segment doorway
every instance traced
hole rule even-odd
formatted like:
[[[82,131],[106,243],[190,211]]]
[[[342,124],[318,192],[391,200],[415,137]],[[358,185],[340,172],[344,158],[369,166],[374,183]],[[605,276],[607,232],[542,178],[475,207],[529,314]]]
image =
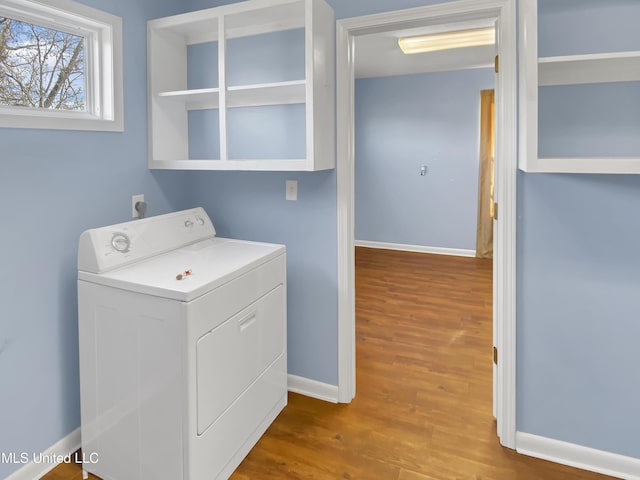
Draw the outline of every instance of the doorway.
[[[496,152],[495,197],[500,207],[500,219],[495,223],[494,248],[494,284],[493,309],[496,346],[499,356],[496,372],[496,391],[494,402],[499,436],[502,444],[515,449],[515,191],[516,169],[516,59],[515,0],[464,0],[454,2],[343,20],[337,23],[337,106],[338,174],[339,347],[339,401],[347,403],[355,397],[355,296],[354,273],[354,146],[355,36],[433,25],[444,25],[482,19],[495,19],[497,28],[497,48],[500,59],[500,73],[496,81]]]

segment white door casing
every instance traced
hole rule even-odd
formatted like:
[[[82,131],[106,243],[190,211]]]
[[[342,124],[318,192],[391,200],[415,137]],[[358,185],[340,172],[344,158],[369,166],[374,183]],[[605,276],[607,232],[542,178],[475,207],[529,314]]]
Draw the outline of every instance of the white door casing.
[[[458,0],[434,5],[341,20],[337,22],[337,72],[337,189],[339,304],[339,380],[338,389],[340,402],[347,403],[354,399],[356,370],[355,357],[354,170],[355,117],[354,113],[355,67],[354,40],[355,36],[429,25],[437,25],[482,19],[495,19],[498,25],[497,48],[500,58],[500,77],[496,86],[496,136],[495,197],[499,207],[499,220],[495,223],[494,278],[494,321],[499,359],[497,369],[495,406],[498,435],[503,446],[515,448],[516,419],[515,415],[516,365],[516,320],[515,316],[516,294],[515,282],[516,240],[517,104],[516,47],[516,13],[515,0]]]

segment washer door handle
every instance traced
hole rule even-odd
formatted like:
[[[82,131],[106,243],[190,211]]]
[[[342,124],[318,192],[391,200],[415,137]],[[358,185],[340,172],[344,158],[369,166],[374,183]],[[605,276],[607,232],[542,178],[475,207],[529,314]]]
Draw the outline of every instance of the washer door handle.
[[[254,309],[238,320],[238,325],[241,333],[243,332],[253,324],[254,324],[257,319],[257,310]]]

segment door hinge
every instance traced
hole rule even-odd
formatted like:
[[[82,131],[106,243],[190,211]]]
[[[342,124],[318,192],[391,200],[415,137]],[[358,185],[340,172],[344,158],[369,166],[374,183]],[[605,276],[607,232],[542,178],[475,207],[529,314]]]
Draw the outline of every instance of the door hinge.
[[[498,220],[498,204],[496,201],[493,205],[493,218],[494,220]]]
[[[496,55],[495,58],[494,63],[495,73],[499,73],[499,55]]]
[[[498,363],[498,351],[497,347],[494,346],[493,349],[493,362],[496,366]]]

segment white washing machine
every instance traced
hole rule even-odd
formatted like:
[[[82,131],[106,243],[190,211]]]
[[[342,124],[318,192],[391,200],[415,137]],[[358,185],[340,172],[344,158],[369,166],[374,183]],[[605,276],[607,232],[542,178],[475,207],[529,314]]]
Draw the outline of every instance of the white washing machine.
[[[284,246],[219,238],[205,210],[199,208],[86,231],[80,238],[78,260],[78,280],[82,445],[85,460],[84,470],[107,480],[202,480],[227,479],[287,403],[286,344],[286,282]]]

